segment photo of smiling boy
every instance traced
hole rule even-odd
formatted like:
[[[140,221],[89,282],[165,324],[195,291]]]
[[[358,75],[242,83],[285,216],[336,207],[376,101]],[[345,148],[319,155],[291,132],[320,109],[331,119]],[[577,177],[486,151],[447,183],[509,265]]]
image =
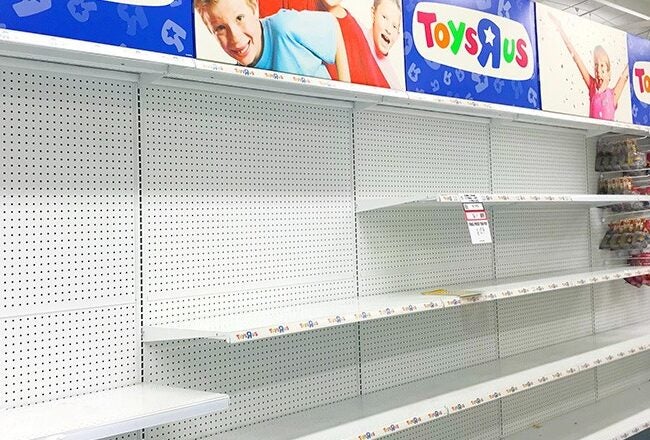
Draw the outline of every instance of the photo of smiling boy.
[[[405,86],[404,82],[395,70],[388,57],[391,49],[398,40],[401,34],[402,13],[401,0],[375,0],[371,9],[372,15],[372,26],[367,35],[368,42],[371,48],[376,61],[383,73],[391,88],[403,90]]]
[[[336,19],[328,12],[281,10],[276,14],[260,19],[258,0],[194,0],[194,7],[205,25],[227,55],[243,66],[316,77],[330,79],[325,64],[335,64],[339,80],[349,81],[349,69],[345,46],[340,28]]]
[[[356,20],[352,15],[342,4],[342,0],[318,0],[317,6],[318,10],[326,11],[332,14],[338,21],[344,38],[349,65],[351,82],[358,84],[362,84],[386,88],[390,87],[375,59],[367,42],[364,31]],[[339,79],[334,65],[328,65],[327,67],[333,79]]]

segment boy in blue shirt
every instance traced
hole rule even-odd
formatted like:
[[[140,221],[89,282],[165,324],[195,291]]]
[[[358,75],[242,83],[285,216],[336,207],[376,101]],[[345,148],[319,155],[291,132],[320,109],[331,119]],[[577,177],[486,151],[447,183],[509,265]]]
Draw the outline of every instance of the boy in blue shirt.
[[[194,7],[206,26],[219,42],[224,51],[241,65],[257,68],[330,79],[325,64],[336,64],[338,79],[349,82],[350,76],[345,46],[340,28],[335,18],[327,12],[282,10],[275,14],[260,20],[257,0],[194,0]]]

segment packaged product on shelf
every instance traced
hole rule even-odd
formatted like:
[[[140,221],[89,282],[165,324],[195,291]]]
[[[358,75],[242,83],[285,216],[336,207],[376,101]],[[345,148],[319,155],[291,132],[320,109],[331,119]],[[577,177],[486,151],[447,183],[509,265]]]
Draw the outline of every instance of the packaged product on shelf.
[[[628,138],[624,139],[614,138],[604,138],[598,141],[597,149],[596,164],[595,169],[602,172],[609,171],[620,171],[641,169],[646,167],[646,160],[645,155],[641,154],[635,139]]]

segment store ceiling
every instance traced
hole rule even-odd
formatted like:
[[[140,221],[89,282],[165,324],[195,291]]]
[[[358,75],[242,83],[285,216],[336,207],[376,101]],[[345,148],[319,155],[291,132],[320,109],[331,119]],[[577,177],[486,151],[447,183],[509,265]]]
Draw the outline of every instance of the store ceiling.
[[[650,0],[537,0],[538,3],[542,3],[555,8],[584,17],[603,24],[623,30],[627,32],[648,38],[650,38]]]

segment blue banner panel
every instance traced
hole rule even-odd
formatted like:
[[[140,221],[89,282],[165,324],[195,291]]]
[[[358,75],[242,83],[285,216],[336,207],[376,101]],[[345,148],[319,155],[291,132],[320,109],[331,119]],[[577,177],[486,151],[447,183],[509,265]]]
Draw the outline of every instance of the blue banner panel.
[[[192,6],[192,0],[132,0],[139,5],[127,4],[127,0],[7,0],[0,3],[0,27],[15,30],[107,44],[183,56],[194,57],[194,48]],[[140,6],[148,4],[163,4],[163,6]]]
[[[645,39],[628,34],[628,54],[630,73],[629,72],[632,103],[632,113],[633,123],[648,126],[650,125],[650,41]]]
[[[539,73],[538,75],[534,4],[527,0],[442,0],[428,1],[404,0],[404,24],[406,89],[410,91],[536,109],[540,109]]]

